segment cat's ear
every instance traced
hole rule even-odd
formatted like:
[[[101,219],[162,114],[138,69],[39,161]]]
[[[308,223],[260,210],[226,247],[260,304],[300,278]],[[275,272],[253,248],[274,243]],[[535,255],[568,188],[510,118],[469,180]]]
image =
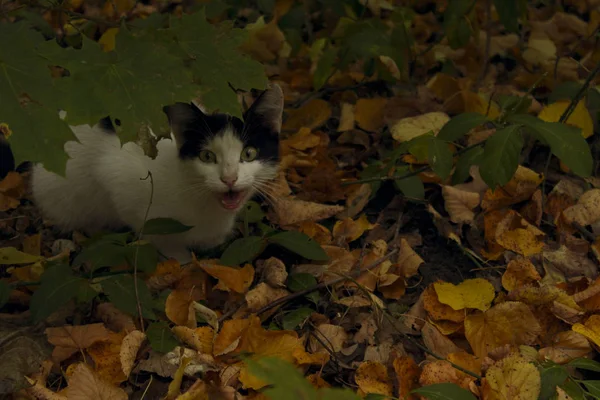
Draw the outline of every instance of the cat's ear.
[[[268,87],[254,102],[244,115],[244,120],[246,124],[250,124],[254,128],[260,128],[268,130],[279,135],[281,129],[284,100],[282,91],[279,85],[270,83]]]
[[[185,133],[193,130],[197,130],[200,122],[202,121],[205,115],[197,106],[192,103],[187,103],[177,102],[177,103],[163,107],[163,110],[168,118],[171,129],[179,146],[183,144],[185,140]]]

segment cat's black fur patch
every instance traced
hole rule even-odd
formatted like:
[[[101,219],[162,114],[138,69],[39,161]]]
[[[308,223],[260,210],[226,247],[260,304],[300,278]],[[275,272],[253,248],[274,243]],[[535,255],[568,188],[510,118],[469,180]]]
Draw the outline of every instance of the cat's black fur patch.
[[[0,135],[0,180],[4,178],[10,171],[14,171],[15,167],[15,162],[13,154],[10,146],[7,140],[1,132]]]
[[[251,107],[244,115],[244,122],[238,118],[224,114],[204,114],[199,108],[192,104],[182,103],[176,103],[173,105],[164,107],[163,110],[168,116],[179,147],[179,155],[181,159],[196,159],[206,142],[216,135],[222,134],[227,128],[232,129],[238,138],[247,146],[255,147],[258,151],[258,160],[275,162],[279,161],[279,134],[271,128],[271,124],[262,115],[255,113]]]
[[[112,133],[116,133],[116,130],[112,122],[111,118],[108,116],[99,120],[98,124],[100,128],[104,130],[105,131]]]

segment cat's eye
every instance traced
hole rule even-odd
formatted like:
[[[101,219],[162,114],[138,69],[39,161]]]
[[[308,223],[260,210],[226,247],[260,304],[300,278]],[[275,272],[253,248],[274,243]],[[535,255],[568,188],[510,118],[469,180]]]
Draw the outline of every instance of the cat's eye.
[[[258,154],[258,150],[253,147],[249,146],[244,148],[241,154],[241,160],[245,162],[250,162],[255,160]]]
[[[217,162],[215,153],[211,151],[207,150],[202,150],[199,155],[200,160],[205,163],[215,163]]]

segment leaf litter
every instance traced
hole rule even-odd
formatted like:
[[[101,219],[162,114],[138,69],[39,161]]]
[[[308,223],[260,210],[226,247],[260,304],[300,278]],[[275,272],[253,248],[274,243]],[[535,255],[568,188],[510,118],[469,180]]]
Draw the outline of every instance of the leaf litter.
[[[600,348],[599,191],[596,177],[582,179],[570,173],[588,168],[585,159],[565,153],[571,126],[580,138],[595,140],[597,90],[570,104],[585,77],[580,70],[592,71],[599,50],[587,41],[598,30],[599,13],[576,1],[568,13],[529,6],[531,26],[521,42],[495,0],[494,20],[476,37],[461,43],[460,20],[486,21],[483,2],[454,21],[451,5],[433,3],[433,11],[385,1],[363,2],[362,16],[337,17],[334,30],[322,22],[336,14],[328,8],[304,15],[309,40],[299,35],[297,17],[301,10],[290,1],[275,1],[274,9],[259,16],[246,7],[233,10],[247,21],[248,37],[240,49],[265,65],[270,76],[284,88],[286,105],[281,144],[282,168],[274,198],[249,208],[239,232],[264,234],[243,245],[234,265],[200,254],[187,266],[167,259],[138,274],[145,308],[137,308],[133,281],[118,283],[123,293],[111,292],[102,272],[127,273],[129,265],[124,257],[95,275],[75,275],[68,266],[70,251],[78,254],[89,245],[80,232],[57,233],[48,221],[42,221],[26,195],[27,172],[9,172],[0,182],[0,312],[1,391],[39,398],[120,399],[154,390],[167,398],[266,398],[291,381],[295,389],[327,396],[329,387],[347,387],[360,396],[415,398],[446,394],[449,398],[534,399],[556,393],[559,398],[575,398],[583,390],[598,391],[589,371],[600,371],[596,360]],[[161,10],[162,4],[117,1],[115,7],[90,6],[74,0],[68,7],[85,18],[117,21],[122,14],[134,21]],[[383,20],[392,28],[404,23],[411,30],[412,50],[423,57],[407,60],[394,52],[400,33],[382,35],[377,24]],[[487,123],[519,108],[529,114],[516,121],[541,142],[526,144],[521,128],[500,132]],[[120,40],[118,27],[97,27],[100,46],[85,38],[101,57]],[[65,36],[78,34],[48,11],[42,16]],[[301,242],[272,239],[282,231],[302,233],[307,239]],[[336,68],[338,46],[356,59]],[[68,278],[68,296],[52,293],[52,287]],[[277,376],[274,358],[296,367]],[[45,322],[45,337],[31,323],[31,316]],[[355,31],[346,27],[358,17],[369,21]],[[558,122],[568,124],[555,136],[544,135]],[[256,71],[247,71],[253,80],[236,86],[252,85],[261,80]],[[501,151],[489,144],[500,140],[511,144]],[[176,5],[174,15],[187,13],[186,5]],[[562,158],[547,165],[549,151]],[[227,70],[228,80],[240,82],[233,70]],[[293,381],[300,370],[308,380]],[[168,380],[167,386],[155,384],[157,377]],[[112,238],[115,249],[127,242]],[[447,36],[431,40],[444,28]],[[208,96],[214,105],[226,101]],[[180,30],[192,23],[184,18]],[[447,18],[442,27],[436,16]]]

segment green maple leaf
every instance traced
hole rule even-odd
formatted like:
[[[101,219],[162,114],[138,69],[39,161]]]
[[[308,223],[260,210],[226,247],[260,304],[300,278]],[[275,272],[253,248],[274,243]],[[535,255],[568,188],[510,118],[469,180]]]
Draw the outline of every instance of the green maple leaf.
[[[176,35],[179,46],[179,51],[183,52],[183,56],[190,60],[189,66],[193,72],[195,80],[201,85],[203,104],[210,109],[234,115],[241,116],[241,110],[235,92],[229,87],[229,83],[237,89],[249,90],[253,88],[260,89],[265,88],[267,82],[264,70],[261,64],[242,54],[238,48],[246,38],[246,32],[240,29],[232,29],[230,23],[223,23],[216,27],[206,21],[204,10],[193,14],[171,19],[171,32]]]
[[[138,132],[142,124],[149,124],[156,133],[167,131],[167,118],[162,112],[162,106],[177,101],[187,102],[193,97],[195,88],[190,74],[184,67],[182,61],[171,54],[162,46],[146,39],[143,35],[139,37],[134,36],[126,28],[122,27],[116,37],[115,50],[105,53],[97,43],[83,36],[81,49],[67,49],[60,52],[48,51],[47,56],[57,64],[68,69],[70,75],[60,80],[61,86],[68,95],[61,106],[67,111],[67,120],[72,124],[95,124],[100,119],[109,115],[113,120],[119,119],[121,128],[119,134],[123,142],[136,140]]]
[[[62,97],[51,76],[47,60],[38,53],[38,48],[45,42],[42,36],[31,29],[27,23],[17,23],[13,24],[0,24],[0,94],[0,122],[7,123],[13,133],[9,140],[17,162],[29,161],[40,162],[48,169],[63,175],[68,157],[63,148],[65,141],[76,139],[67,124],[59,118],[56,99]]]

